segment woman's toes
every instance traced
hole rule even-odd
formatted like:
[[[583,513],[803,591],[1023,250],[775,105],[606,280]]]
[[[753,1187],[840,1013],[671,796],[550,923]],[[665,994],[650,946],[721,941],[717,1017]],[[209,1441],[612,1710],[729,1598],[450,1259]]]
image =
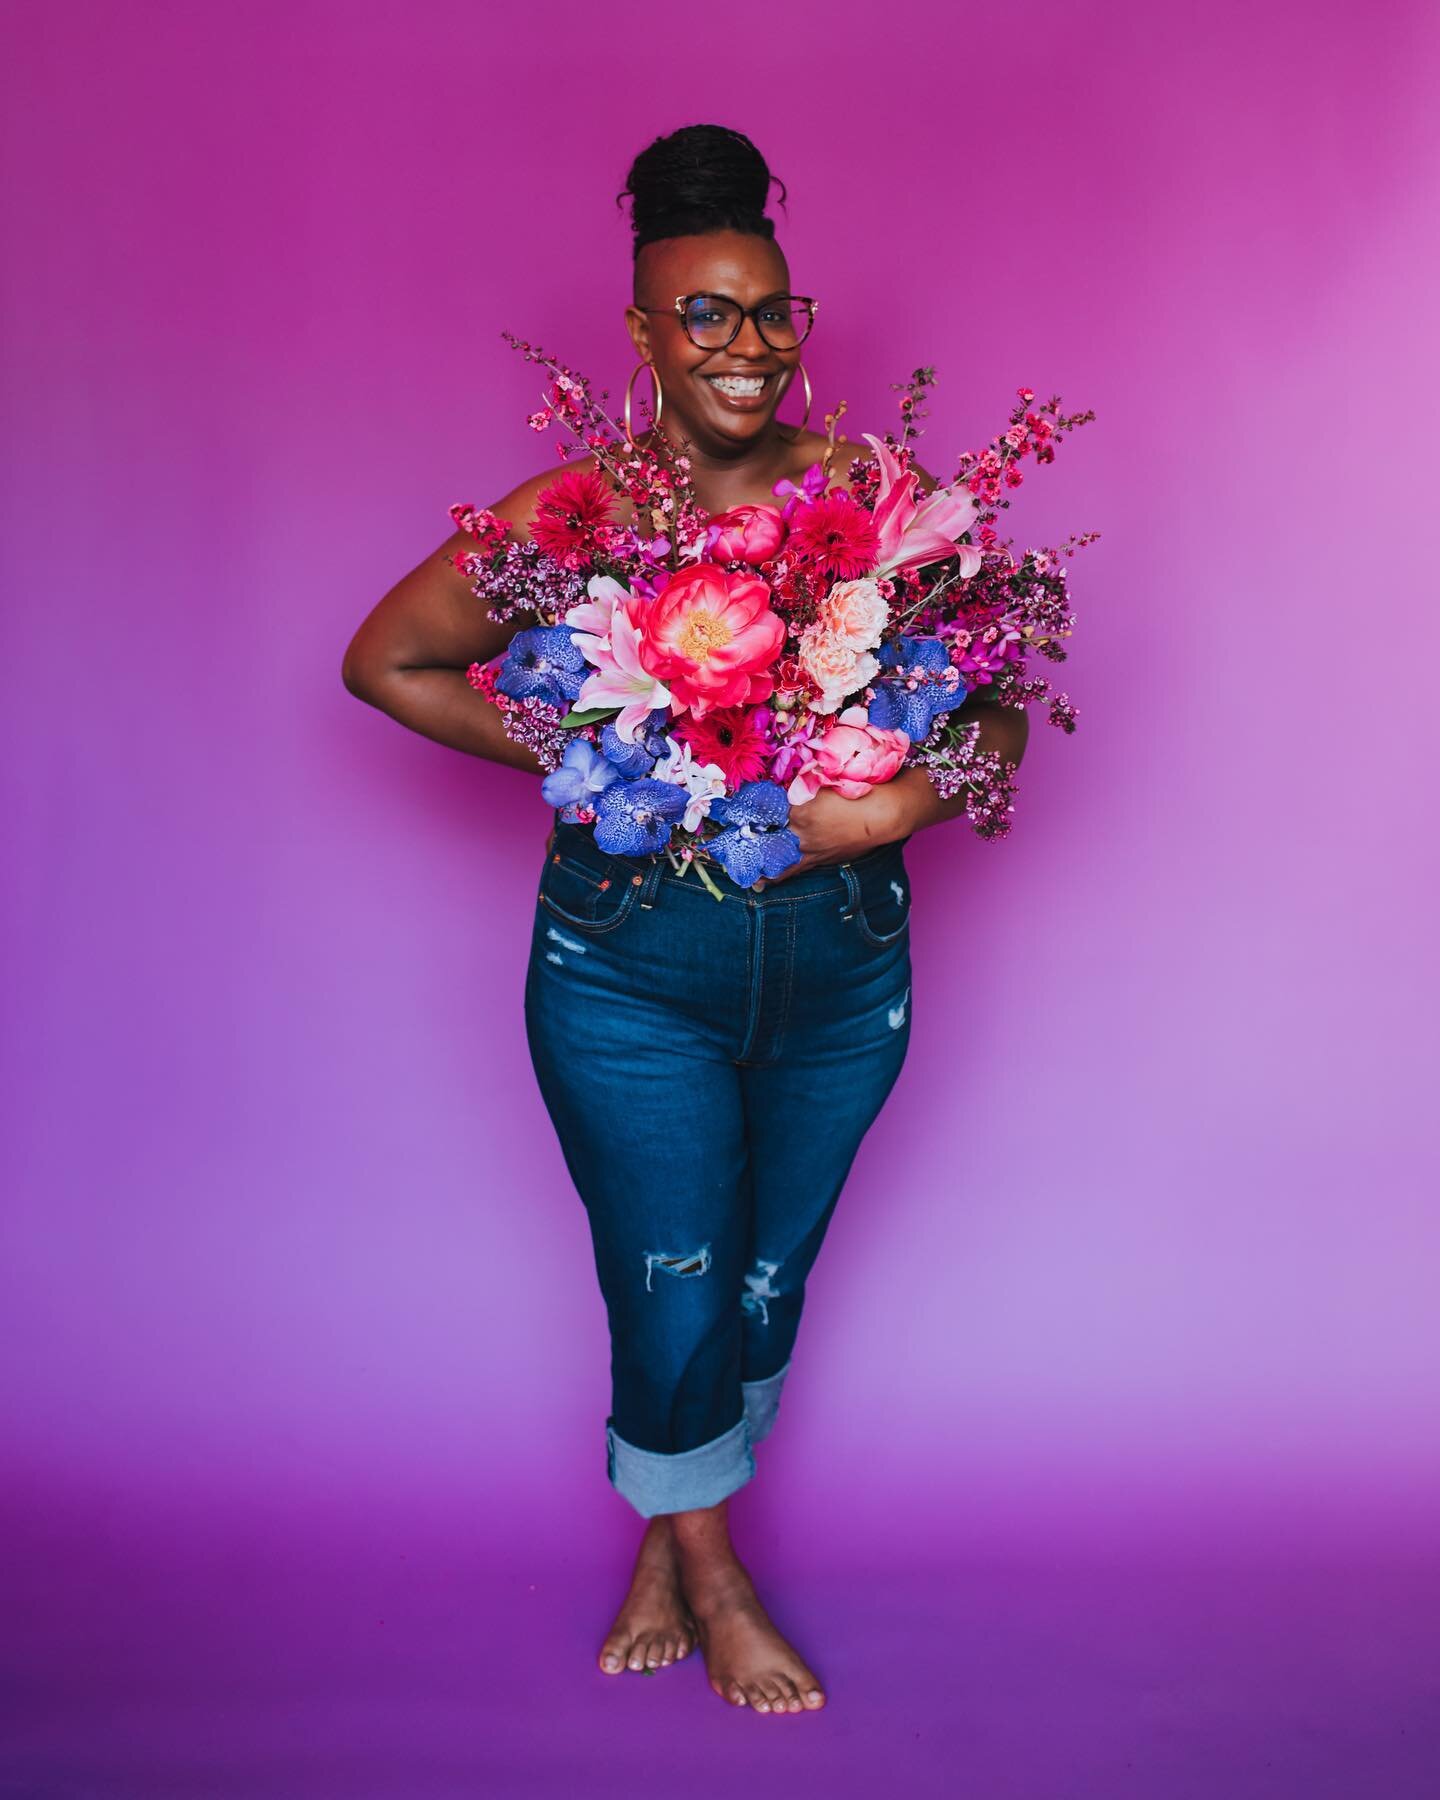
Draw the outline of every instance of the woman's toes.
[[[730,1700],[732,1704],[739,1706],[748,1705],[748,1698],[744,1689],[738,1680],[733,1680],[728,1686],[725,1691],[726,1698]]]
[[[788,1677],[780,1677],[777,1681],[779,1692],[777,1702],[777,1709],[792,1712],[800,1710],[799,1696],[794,1684]]]
[[[766,1713],[770,1710],[769,1701],[761,1684],[757,1682],[749,1685],[746,1689],[747,1698],[754,1709],[759,1712]]]
[[[827,1702],[823,1690],[817,1687],[802,1689],[801,1698],[806,1708],[813,1710],[821,1707]]]
[[[599,1661],[602,1671],[609,1673],[619,1673],[624,1669],[626,1657],[626,1645],[623,1639],[612,1638],[607,1640],[603,1646]]]

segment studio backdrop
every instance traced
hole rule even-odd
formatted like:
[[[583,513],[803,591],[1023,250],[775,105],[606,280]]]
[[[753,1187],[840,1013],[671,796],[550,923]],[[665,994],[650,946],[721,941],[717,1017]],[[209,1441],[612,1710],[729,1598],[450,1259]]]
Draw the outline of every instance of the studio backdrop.
[[[426,1509],[502,1541],[567,1529],[574,1554],[612,1558],[632,1519],[604,1481],[608,1343],[586,1225],[528,1066],[520,991],[548,815],[535,780],[421,740],[344,690],[341,655],[375,600],[449,535],[451,503],[488,504],[557,458],[555,435],[527,429],[541,384],[500,332],[533,339],[620,397],[629,371],[630,237],[615,197],[636,151],[682,123],[723,122],[751,134],[789,192],[771,207],[796,289],[823,301],[806,357],[818,414],[844,400],[850,436],[897,426],[895,382],[936,367],[919,458],[942,479],[1000,428],[1020,386],[1098,415],[1018,491],[1004,527],[1022,545],[1100,532],[1070,566],[1077,628],[1057,681],[1078,709],[1073,737],[1034,717],[1009,838],[984,844],[959,822],[914,839],[914,1043],[898,1089],[863,1147],[815,1274],[783,1414],[748,1505],[809,1520],[804,1543],[865,1557],[898,1506],[920,1552],[1068,1535],[1424,1533],[1440,1498],[1435,1372],[1433,728],[1435,334],[1418,317],[1436,275],[1435,19],[1430,8],[1060,5],[807,8],[778,36],[775,10],[735,0],[718,34],[566,2],[523,17],[467,6],[255,5],[223,33],[205,7],[16,9],[4,123],[4,1168],[5,1499],[18,1514],[348,1517]]]

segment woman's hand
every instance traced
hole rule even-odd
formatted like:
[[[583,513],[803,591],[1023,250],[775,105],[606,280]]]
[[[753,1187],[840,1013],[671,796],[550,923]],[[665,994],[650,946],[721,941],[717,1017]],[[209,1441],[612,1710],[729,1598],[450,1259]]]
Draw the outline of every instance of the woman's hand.
[[[893,781],[874,786],[862,799],[845,799],[832,789],[821,789],[811,800],[791,806],[789,824],[800,843],[802,859],[773,880],[781,881],[819,865],[851,861],[884,844],[909,835],[916,827],[915,789],[904,775],[916,772],[933,795],[928,779],[920,771],[905,771]]]

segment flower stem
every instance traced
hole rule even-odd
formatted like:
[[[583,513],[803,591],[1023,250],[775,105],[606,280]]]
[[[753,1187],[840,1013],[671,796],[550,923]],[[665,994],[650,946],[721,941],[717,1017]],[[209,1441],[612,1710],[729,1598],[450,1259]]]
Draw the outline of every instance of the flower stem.
[[[698,874],[709,892],[714,896],[717,901],[722,901],[725,897],[714,881],[713,877],[708,873],[701,858],[697,856],[693,861]]]

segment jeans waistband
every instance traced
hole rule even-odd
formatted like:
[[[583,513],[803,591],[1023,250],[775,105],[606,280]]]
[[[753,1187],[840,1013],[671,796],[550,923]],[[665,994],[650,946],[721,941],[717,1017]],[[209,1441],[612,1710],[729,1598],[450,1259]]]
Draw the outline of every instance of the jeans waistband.
[[[854,892],[843,871],[849,868],[859,878],[869,872],[900,864],[908,836],[880,846],[844,863],[819,865],[801,873],[766,882],[760,890],[742,888],[733,882],[718,864],[707,861],[706,872],[721,893],[759,906],[825,892]],[[682,875],[675,871],[666,852],[637,857],[608,853],[595,842],[593,828],[557,819],[551,853],[563,854],[600,871],[633,879],[650,876],[664,884],[677,884],[705,892],[703,879],[692,869]]]

